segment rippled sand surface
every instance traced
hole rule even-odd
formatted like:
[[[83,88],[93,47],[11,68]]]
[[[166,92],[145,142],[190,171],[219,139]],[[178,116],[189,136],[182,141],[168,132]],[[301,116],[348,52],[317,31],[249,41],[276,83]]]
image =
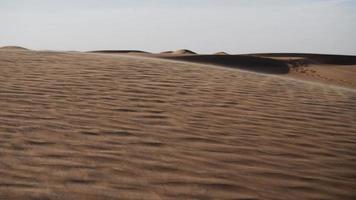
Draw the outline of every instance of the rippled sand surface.
[[[355,90],[305,82],[268,75],[259,74],[224,68],[146,58],[90,54],[18,51],[0,50],[0,199],[246,199],[356,199],[356,94]]]

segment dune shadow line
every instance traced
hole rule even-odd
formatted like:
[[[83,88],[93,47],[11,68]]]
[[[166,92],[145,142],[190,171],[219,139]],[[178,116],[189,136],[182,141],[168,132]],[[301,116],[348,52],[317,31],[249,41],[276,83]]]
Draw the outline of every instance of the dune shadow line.
[[[163,57],[161,58],[198,63],[211,64],[227,67],[235,68],[252,71],[256,72],[260,72],[272,74],[286,74],[290,71],[288,64],[284,61],[267,58],[258,57],[254,56],[240,55],[191,55],[187,56],[175,56]]]

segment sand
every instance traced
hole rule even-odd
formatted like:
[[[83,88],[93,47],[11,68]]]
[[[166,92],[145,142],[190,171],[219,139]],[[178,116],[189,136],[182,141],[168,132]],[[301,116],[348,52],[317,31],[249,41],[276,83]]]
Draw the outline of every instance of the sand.
[[[352,89],[291,79],[287,76],[261,74],[226,68],[168,60],[120,55],[111,55],[0,50],[0,199],[180,199],[281,199],[356,199],[356,91]]]
[[[280,60],[268,58],[260,57],[245,55],[186,55],[182,54],[178,55],[173,54],[169,55],[165,54],[161,54],[159,55],[149,55],[151,56],[163,59],[168,59],[188,62],[195,63],[209,64],[218,66],[222,66],[231,68],[242,69],[256,72],[260,72],[274,74],[286,74],[290,72],[290,68],[286,62]]]
[[[356,65],[341,66],[339,65],[310,65],[306,67],[299,67],[292,70],[288,75],[295,78],[300,79],[328,84],[341,86],[344,87],[356,89]]]
[[[344,87],[356,89],[356,56],[334,55],[312,54],[294,54],[290,53],[278,54],[255,54],[255,56],[264,57],[272,59],[280,60],[286,62],[290,66],[290,70],[288,76],[304,80],[319,82],[331,85],[336,85]]]
[[[188,55],[182,54],[145,54],[146,57],[152,57],[197,63],[207,64],[239,69],[257,72],[282,75],[298,79],[322,83],[356,89],[356,56],[333,55],[313,54],[294,54],[290,53],[280,54],[276,53],[272,54],[255,54],[229,55],[222,52],[211,55],[206,55],[192,54]]]

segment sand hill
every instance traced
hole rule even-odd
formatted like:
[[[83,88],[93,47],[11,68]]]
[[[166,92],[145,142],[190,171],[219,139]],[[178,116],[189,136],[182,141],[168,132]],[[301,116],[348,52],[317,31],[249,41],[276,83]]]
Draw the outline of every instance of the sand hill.
[[[144,53],[144,54],[148,53],[148,52],[137,50],[97,50],[95,51],[90,51],[87,53],[102,53],[117,54],[124,53],[122,54],[135,53],[141,53],[139,54]]]
[[[159,54],[172,54],[174,52],[172,51],[164,51]]]
[[[160,55],[193,55],[198,54],[190,50],[184,49],[179,49],[181,50],[171,51],[165,51],[160,53]]]
[[[356,88],[356,60],[356,56],[335,55],[315,54],[287,53],[244,54],[240,55],[230,55],[224,52],[219,52],[212,55],[200,55],[185,49],[174,51],[167,51],[157,54],[153,54],[140,51],[121,50],[91,51],[95,53],[134,53],[131,55],[168,59],[188,62],[214,65],[246,70],[257,72],[284,75],[299,79],[336,85],[351,88]]]
[[[18,50],[16,51],[21,50],[29,50],[23,47],[17,46],[3,46],[5,47],[0,47],[0,50]]]
[[[228,55],[228,53],[224,52],[218,52],[213,55]]]
[[[268,200],[355,199],[356,177],[356,117],[356,90],[292,79],[285,75],[278,76],[181,61],[133,56],[80,53],[67,53],[20,51],[0,51],[0,157],[0,199],[181,199],[243,199]],[[253,56],[229,57],[223,62],[234,61],[249,63]],[[259,62],[265,62],[278,66],[268,58],[255,58]],[[199,58],[214,63],[215,56]]]
[[[196,53],[190,50],[184,49],[179,49],[181,50],[177,50],[173,52],[172,53],[172,54],[177,55],[195,55]]]

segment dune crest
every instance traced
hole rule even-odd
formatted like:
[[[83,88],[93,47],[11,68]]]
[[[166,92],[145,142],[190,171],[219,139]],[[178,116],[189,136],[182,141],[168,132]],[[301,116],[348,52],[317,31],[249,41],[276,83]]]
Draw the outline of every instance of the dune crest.
[[[177,50],[173,52],[172,53],[172,54],[177,55],[193,55],[198,54],[190,50],[186,49],[179,49],[181,50]]]
[[[303,53],[265,53],[249,54],[231,55],[224,52],[220,52],[209,55],[196,54],[196,53],[186,49],[182,49],[175,51],[166,51],[155,54],[134,50],[114,50],[90,51],[93,53],[128,53],[133,55],[158,58],[205,64],[215,65],[258,72],[263,73],[287,75],[299,79],[336,85],[351,88],[356,88],[356,79],[354,78],[356,75],[356,56],[344,55],[311,54]]]
[[[228,53],[224,52],[218,52],[213,55],[230,55]]]
[[[172,51],[164,51],[162,52],[158,53],[160,54],[172,54],[174,52]]]
[[[149,52],[138,50],[96,50],[94,51],[90,51],[87,53],[101,53],[116,54],[120,54],[120,53],[124,54],[135,53],[139,53],[148,54]]]
[[[18,50],[26,51],[30,49],[28,49],[23,47],[17,46],[2,46],[4,47],[0,47],[0,50],[9,50],[20,51]]]
[[[197,55],[197,53],[187,49],[178,49],[180,50],[172,51],[164,51],[158,54],[165,55]]]

